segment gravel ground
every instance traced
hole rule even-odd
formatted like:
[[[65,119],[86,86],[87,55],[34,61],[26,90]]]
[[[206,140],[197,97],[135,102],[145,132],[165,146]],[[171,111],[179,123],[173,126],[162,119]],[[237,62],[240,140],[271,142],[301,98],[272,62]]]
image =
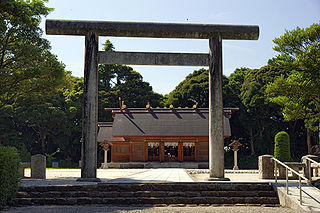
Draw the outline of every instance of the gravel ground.
[[[168,213],[195,213],[199,212],[210,213],[223,213],[227,212],[236,213],[248,213],[252,212],[269,213],[296,213],[301,211],[280,207],[272,207],[250,206],[204,206],[182,207],[178,207],[174,205],[165,207],[154,207],[150,206],[136,207],[124,206],[126,207],[112,206],[97,206],[88,205],[86,206],[37,206],[15,207],[7,209],[4,209],[0,212],[9,213],[62,213],[85,213],[89,212],[96,213],[110,212],[121,213],[151,213],[155,212]]]

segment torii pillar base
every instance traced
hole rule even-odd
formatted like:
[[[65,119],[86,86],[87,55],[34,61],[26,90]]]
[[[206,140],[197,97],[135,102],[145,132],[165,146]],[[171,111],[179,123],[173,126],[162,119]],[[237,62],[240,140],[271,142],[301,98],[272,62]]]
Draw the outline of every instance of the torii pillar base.
[[[78,178],[77,181],[80,182],[101,182],[101,179],[97,178]]]
[[[210,178],[210,177],[206,180],[211,181],[230,181],[230,179],[225,177],[221,178]]]

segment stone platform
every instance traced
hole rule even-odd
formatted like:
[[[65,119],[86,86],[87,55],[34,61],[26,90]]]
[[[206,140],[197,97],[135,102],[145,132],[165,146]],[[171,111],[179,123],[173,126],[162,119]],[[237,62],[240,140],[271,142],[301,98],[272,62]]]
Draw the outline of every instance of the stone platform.
[[[97,169],[97,177],[101,179],[102,183],[123,183],[121,184],[130,183],[148,183],[153,182],[157,183],[180,182],[207,182],[208,174],[208,170],[190,169],[186,170],[181,168],[161,168],[157,169]],[[47,169],[46,174],[47,176],[45,180],[39,179],[33,179],[27,178],[21,180],[20,186],[26,187],[39,186],[48,186],[81,185],[96,184],[98,183],[86,182],[77,182],[76,179],[80,177],[81,171],[80,169]],[[274,180],[259,179],[259,175],[257,170],[225,170],[225,176],[231,180],[230,182],[246,182],[257,183],[266,182],[274,184]],[[314,187],[304,185],[302,186],[303,192],[303,207],[299,210],[310,211],[320,211],[320,190]],[[289,190],[289,197],[294,204],[298,203],[299,196],[297,188],[298,182],[291,179]],[[285,184],[285,180],[279,180],[277,186],[279,194],[281,189],[282,190]],[[30,176],[30,170],[26,168],[25,173],[26,176]]]

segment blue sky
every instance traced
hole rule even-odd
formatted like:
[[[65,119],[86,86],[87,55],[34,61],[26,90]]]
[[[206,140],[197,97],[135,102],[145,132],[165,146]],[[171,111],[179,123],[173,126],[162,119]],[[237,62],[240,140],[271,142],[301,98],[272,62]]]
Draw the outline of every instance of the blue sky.
[[[284,34],[285,30],[291,30],[297,27],[305,28],[320,20],[320,0],[310,0],[306,1],[296,0],[261,0],[257,1],[251,0],[183,0],[163,0],[159,1],[145,0],[65,0],[51,0],[45,5],[56,9],[45,18],[54,19],[87,20],[145,22],[186,23],[213,24],[229,24],[260,25],[260,36],[258,41],[239,41],[223,40],[223,72],[227,77],[237,68],[243,67],[258,68],[266,64],[268,60],[277,54],[272,48],[274,46],[272,40]],[[100,37],[99,42],[101,50],[106,39],[110,39],[117,51],[175,52],[208,53],[208,39],[164,39],[142,38],[130,38]],[[141,73],[144,80],[150,83],[154,91],[162,94],[166,94],[173,90],[188,74],[202,67],[179,67],[157,66],[131,66],[137,71]],[[51,42],[52,50],[65,65],[67,70],[71,71],[74,76],[83,76],[84,59],[84,38],[76,36],[56,36],[43,34]],[[44,30],[44,19],[41,26]]]

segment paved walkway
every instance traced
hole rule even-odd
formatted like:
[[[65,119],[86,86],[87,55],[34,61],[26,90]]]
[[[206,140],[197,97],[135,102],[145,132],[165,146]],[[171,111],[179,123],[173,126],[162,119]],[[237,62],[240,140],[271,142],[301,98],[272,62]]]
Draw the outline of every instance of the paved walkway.
[[[302,183],[302,207],[305,211],[320,212],[320,191],[318,188]],[[300,205],[299,187],[299,183],[297,182],[289,182],[289,192],[288,196],[289,196],[293,205],[298,206]],[[277,183],[278,189],[282,191],[282,193],[286,193],[286,184],[283,182]]]
[[[193,178],[182,168],[173,169],[165,168],[167,169],[157,169],[97,169],[97,177],[101,179],[102,182],[111,183],[132,183],[155,182],[194,182]],[[45,180],[23,179],[20,185],[23,186],[50,185],[62,185],[71,184],[76,185],[93,184],[97,184],[90,182],[79,182],[75,181],[81,176],[81,169],[47,169],[46,174],[47,179]],[[26,169],[25,175],[30,177],[30,170]]]

